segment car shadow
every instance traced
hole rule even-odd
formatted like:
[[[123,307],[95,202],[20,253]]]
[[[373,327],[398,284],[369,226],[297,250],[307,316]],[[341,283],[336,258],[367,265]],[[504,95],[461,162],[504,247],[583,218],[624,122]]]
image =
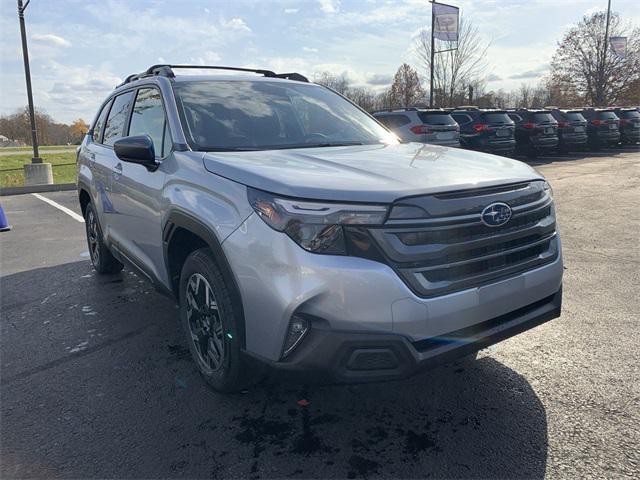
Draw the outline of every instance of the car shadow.
[[[502,347],[494,347],[474,361],[462,360],[403,381],[346,386],[279,383],[267,380],[239,394],[220,395],[205,385],[192,362],[171,301],[152,291],[148,284],[129,272],[103,277],[95,275],[87,261],[11,274],[2,278],[2,405],[3,441],[1,445],[2,477],[129,478],[495,478],[543,478],[546,470],[548,435],[545,408],[527,379],[493,356]]]

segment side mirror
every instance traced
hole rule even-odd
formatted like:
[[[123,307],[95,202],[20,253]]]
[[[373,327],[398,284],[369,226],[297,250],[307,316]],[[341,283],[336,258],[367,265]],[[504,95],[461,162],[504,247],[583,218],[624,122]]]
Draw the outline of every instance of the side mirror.
[[[155,152],[153,142],[149,135],[141,135],[139,136],[128,136],[115,141],[114,146],[114,150],[116,155],[120,160],[143,165],[150,169],[155,169],[159,166],[155,159]]]

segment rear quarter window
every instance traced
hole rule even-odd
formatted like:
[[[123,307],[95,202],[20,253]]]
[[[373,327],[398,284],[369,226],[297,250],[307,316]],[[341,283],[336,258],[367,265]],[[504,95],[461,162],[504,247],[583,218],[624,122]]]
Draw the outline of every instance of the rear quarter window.
[[[93,134],[92,138],[93,142],[97,143],[101,142],[102,133],[104,128],[105,120],[110,108],[111,102],[112,101],[108,101],[103,107],[93,128]]]

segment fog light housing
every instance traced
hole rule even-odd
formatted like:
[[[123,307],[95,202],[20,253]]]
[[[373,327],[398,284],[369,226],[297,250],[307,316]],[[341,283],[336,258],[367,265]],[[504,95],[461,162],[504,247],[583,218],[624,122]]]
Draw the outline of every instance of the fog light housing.
[[[294,315],[291,320],[288,330],[283,350],[283,358],[290,354],[302,340],[309,330],[310,328],[310,323],[304,318],[298,315]]]

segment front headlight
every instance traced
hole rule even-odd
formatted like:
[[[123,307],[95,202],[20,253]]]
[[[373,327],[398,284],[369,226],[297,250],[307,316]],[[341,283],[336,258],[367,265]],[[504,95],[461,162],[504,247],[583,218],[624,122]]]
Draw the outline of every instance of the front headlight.
[[[551,186],[548,182],[544,181],[543,184],[543,190],[553,201],[553,190]]]
[[[344,230],[342,226],[349,225],[354,226],[381,225],[385,220],[387,213],[387,206],[378,205],[344,204],[299,200],[278,197],[270,193],[248,188],[248,201],[256,212],[271,228],[285,233],[303,248],[309,252],[337,255],[347,255]]]

